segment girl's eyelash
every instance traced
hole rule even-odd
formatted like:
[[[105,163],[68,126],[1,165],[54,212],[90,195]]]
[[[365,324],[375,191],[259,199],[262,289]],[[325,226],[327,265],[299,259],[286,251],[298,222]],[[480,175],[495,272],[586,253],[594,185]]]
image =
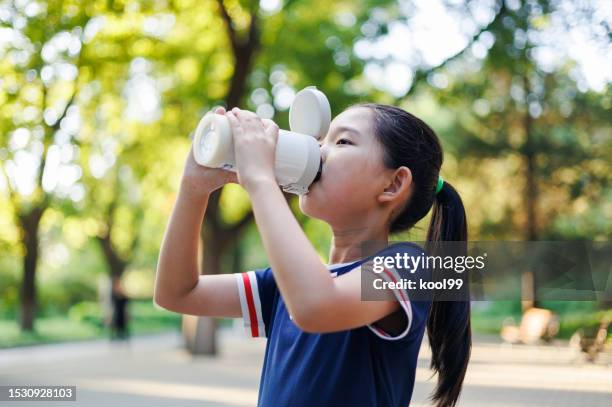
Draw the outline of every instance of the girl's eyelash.
[[[354,144],[350,141],[351,140],[344,138],[340,138],[342,139],[338,139],[336,143],[337,144],[343,141],[350,145]],[[319,147],[322,147],[324,143],[323,142],[319,142]]]

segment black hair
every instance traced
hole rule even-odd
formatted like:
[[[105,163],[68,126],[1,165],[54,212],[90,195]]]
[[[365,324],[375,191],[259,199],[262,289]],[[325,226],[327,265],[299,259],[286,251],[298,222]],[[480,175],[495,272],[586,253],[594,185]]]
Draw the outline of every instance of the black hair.
[[[394,169],[404,165],[412,171],[412,195],[401,212],[390,221],[389,233],[409,230],[433,208],[427,235],[428,242],[460,241],[468,242],[466,214],[463,203],[456,189],[449,183],[444,181],[442,188],[436,195],[436,188],[443,159],[443,150],[439,139],[435,132],[422,120],[400,108],[388,105],[368,103],[352,106],[370,108],[374,113],[374,134],[382,147],[384,164],[387,168]],[[470,301],[438,301],[434,299],[427,323],[427,331],[432,354],[430,367],[438,374],[437,386],[430,397],[438,407],[454,406],[458,400],[469,361],[471,350]]]

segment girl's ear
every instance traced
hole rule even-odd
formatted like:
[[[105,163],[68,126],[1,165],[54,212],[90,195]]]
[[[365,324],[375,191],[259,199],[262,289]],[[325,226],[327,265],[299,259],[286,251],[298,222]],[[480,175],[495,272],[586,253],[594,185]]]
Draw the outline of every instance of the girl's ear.
[[[409,188],[412,183],[412,172],[408,167],[402,166],[394,171],[387,185],[381,194],[379,194],[377,198],[379,203],[390,202],[396,200],[403,201],[408,195],[410,188]]]

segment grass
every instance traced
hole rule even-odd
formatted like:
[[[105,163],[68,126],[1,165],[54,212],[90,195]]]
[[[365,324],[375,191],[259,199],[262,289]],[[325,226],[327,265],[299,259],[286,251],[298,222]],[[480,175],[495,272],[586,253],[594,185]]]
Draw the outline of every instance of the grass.
[[[552,309],[560,318],[559,332],[556,338],[563,339],[568,339],[579,329],[583,329],[592,330],[598,327],[602,318],[606,317],[612,321],[612,309],[608,310],[597,310],[594,305],[586,302],[576,302],[564,301],[562,302],[553,302],[545,303],[541,305],[544,308]],[[473,309],[471,321],[473,331],[479,333],[495,334],[499,335],[504,320],[509,317],[513,318],[516,324],[520,324],[521,316],[520,307],[517,303],[505,302],[500,302],[493,304],[489,309]]]
[[[103,330],[96,326],[85,322],[73,321],[67,318],[57,317],[52,318],[42,318],[37,320],[35,326],[35,330],[31,332],[22,333],[16,320],[0,320],[0,348],[56,342],[70,341],[92,339],[98,338],[103,336]]]
[[[70,341],[75,341],[104,338],[108,338],[110,334],[108,329],[104,327],[102,316],[97,303],[81,303],[76,305],[64,315],[57,315],[37,318],[35,322],[35,328],[33,332],[21,332],[16,318],[0,320],[0,348]],[[130,335],[136,335],[158,333],[181,329],[181,315],[155,308],[150,300],[137,300],[130,303]]]

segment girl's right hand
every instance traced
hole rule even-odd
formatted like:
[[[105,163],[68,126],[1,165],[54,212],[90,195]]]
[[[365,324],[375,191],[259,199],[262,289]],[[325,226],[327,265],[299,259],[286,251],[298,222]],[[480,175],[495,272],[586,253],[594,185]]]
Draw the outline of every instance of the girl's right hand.
[[[238,183],[237,173],[230,171],[217,168],[213,168],[201,166],[195,161],[193,153],[193,143],[190,148],[184,169],[181,181],[181,186],[188,189],[190,192],[200,196],[205,196],[220,188],[227,183]],[[226,114],[226,110],[222,107],[215,109],[215,113],[220,114]]]

